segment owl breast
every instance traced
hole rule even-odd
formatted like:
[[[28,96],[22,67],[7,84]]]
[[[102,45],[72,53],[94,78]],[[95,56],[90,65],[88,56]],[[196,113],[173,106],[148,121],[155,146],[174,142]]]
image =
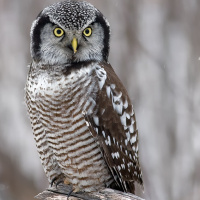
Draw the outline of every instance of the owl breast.
[[[109,170],[103,158],[98,144],[90,132],[86,124],[84,113],[93,113],[96,105],[95,100],[98,90],[97,77],[94,75],[95,71],[95,67],[87,67],[65,71],[65,67],[60,67],[52,70],[44,68],[37,69],[32,66],[29,75],[26,87],[26,99],[32,127],[38,151],[46,174],[50,182],[57,176],[64,175],[66,181],[74,186],[86,191],[90,191],[97,190],[107,184],[112,180]]]

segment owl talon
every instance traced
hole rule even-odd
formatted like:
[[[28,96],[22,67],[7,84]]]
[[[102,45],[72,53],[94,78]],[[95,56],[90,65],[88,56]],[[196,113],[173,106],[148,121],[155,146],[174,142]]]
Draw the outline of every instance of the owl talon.
[[[67,198],[68,199],[71,195],[72,193],[76,193],[80,191],[80,188],[78,186],[76,187],[73,186],[71,191],[68,193]]]
[[[80,191],[80,189],[77,185],[76,187],[73,187],[73,192],[76,193]]]
[[[56,189],[58,185],[65,182],[64,181],[65,178],[62,174],[53,178],[50,185],[51,185],[51,188],[55,183]]]
[[[67,198],[67,200],[68,200],[72,193],[73,193],[73,189],[68,193]]]
[[[56,177],[54,178],[53,178],[50,184],[51,186],[51,188],[57,179],[57,177]]]
[[[64,183],[64,181],[62,180],[58,181],[56,184],[56,188],[57,188],[59,184]]]

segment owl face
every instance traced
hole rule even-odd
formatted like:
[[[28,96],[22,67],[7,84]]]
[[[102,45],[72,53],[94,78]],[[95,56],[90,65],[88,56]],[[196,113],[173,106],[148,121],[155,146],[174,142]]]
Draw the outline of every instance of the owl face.
[[[97,61],[107,61],[109,52],[109,48],[110,30],[109,25],[107,21],[103,15],[95,7],[90,4],[86,2],[80,1],[64,1],[52,5],[44,9],[33,23],[31,30],[31,54],[34,61],[39,62],[44,65],[57,65],[68,64],[92,60]]]

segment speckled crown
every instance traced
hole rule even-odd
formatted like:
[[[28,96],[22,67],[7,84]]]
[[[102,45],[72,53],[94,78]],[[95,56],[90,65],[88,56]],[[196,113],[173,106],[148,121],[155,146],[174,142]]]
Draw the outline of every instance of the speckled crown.
[[[96,12],[99,12],[93,5],[87,2],[83,1],[62,1],[64,2],[59,2],[52,5],[51,5],[43,10],[42,14],[48,15],[51,21],[57,23],[59,23],[63,28],[74,29],[80,29],[84,27],[84,25],[85,25],[93,21],[95,21],[94,20],[96,16]]]

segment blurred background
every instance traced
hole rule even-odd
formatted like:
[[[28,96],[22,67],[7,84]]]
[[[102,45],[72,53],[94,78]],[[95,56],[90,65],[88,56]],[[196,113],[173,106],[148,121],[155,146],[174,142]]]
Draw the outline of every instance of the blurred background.
[[[140,160],[143,172],[145,192],[143,196],[147,199],[158,200],[200,200],[200,65],[200,0],[194,0],[108,0],[88,0],[104,13],[111,25],[112,30],[110,62],[127,89],[134,106],[138,123],[140,144]],[[31,24],[41,10],[46,6],[57,0],[0,0],[0,200],[30,200],[49,185],[38,157],[24,101],[24,88],[28,70],[27,66],[31,61],[29,50],[30,39],[29,35]]]

